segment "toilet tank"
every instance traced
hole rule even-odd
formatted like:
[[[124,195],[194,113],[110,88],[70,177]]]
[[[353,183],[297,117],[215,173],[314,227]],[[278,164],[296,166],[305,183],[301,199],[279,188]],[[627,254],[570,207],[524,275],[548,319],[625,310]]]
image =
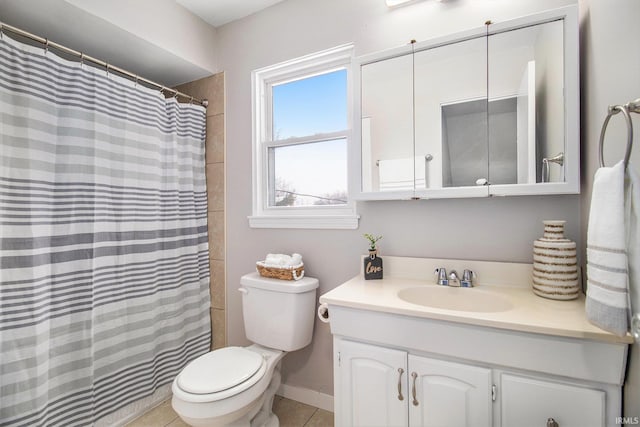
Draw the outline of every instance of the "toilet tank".
[[[316,293],[319,284],[317,279],[308,276],[296,281],[281,280],[262,277],[257,273],[251,273],[241,277],[241,285],[243,314],[246,337],[254,343],[277,350],[292,351],[305,347],[311,342],[315,317]]]

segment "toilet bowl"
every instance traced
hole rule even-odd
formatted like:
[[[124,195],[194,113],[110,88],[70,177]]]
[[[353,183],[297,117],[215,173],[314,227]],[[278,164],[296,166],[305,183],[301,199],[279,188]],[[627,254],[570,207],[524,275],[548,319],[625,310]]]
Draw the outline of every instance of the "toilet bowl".
[[[174,380],[172,386],[172,406],[181,419],[190,425],[199,427],[232,426],[254,426],[277,427],[280,423],[272,411],[273,399],[281,381],[280,362],[287,352],[302,348],[310,343],[315,315],[316,290],[318,286],[317,279],[306,277],[295,282],[264,278],[254,273],[242,277],[240,290],[243,295],[243,316],[247,337],[255,343],[247,347],[225,347],[205,354],[191,361]]]
[[[272,400],[280,384],[279,364],[286,352],[268,349],[255,344],[248,347],[228,347],[208,353],[191,362],[175,379],[172,385],[172,405],[174,409],[185,422],[193,426],[207,426],[250,425],[250,421],[255,417],[266,402],[269,406],[263,418],[269,418]]]

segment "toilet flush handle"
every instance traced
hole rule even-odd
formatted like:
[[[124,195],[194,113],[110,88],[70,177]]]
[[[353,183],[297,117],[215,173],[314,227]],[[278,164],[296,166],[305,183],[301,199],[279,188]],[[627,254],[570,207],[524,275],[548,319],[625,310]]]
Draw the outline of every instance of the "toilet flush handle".
[[[248,294],[248,290],[245,288],[241,287],[237,289],[239,290],[238,291],[244,294]]]

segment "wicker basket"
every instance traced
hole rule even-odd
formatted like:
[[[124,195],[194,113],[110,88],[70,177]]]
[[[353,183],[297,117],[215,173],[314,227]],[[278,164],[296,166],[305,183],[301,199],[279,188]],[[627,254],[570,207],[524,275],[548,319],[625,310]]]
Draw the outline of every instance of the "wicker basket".
[[[304,264],[292,267],[284,267],[278,268],[265,266],[263,261],[258,261],[256,265],[257,270],[261,276],[283,280],[298,280],[304,278]]]

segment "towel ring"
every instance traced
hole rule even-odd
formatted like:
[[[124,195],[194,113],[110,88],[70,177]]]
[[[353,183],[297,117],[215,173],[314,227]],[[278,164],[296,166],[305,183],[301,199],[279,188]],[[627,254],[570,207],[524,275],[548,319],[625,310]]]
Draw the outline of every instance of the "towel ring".
[[[599,144],[599,161],[600,167],[605,167],[604,160],[604,139],[606,131],[610,118],[621,111],[625,118],[627,126],[627,143],[624,161],[624,168],[626,169],[628,165],[632,149],[633,139],[633,127],[629,111],[629,107],[626,105],[615,105],[609,106],[609,110],[601,129]]]

